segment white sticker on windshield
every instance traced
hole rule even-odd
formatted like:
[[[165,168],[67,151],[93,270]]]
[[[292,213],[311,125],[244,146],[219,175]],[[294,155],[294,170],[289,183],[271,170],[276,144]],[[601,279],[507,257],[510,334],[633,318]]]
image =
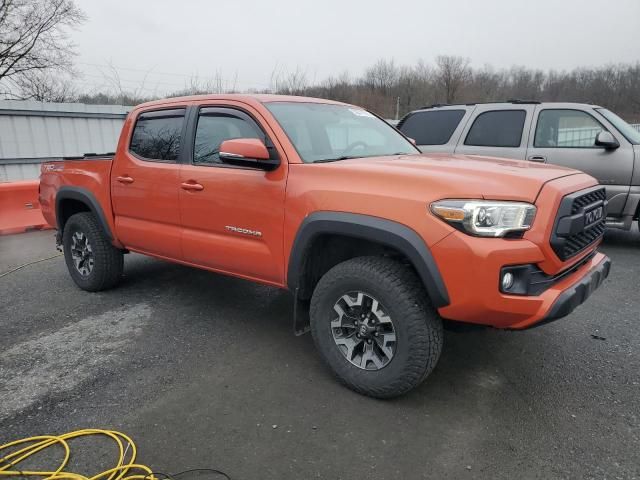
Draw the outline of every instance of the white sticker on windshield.
[[[375,117],[371,113],[367,111],[362,109],[357,109],[351,108],[349,109],[354,115],[362,117]]]

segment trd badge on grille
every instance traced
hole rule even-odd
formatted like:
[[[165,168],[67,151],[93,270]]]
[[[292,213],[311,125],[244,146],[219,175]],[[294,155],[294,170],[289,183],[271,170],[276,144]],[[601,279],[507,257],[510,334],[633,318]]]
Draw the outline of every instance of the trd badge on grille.
[[[602,220],[603,214],[603,208],[602,206],[584,213],[584,224],[586,228]]]

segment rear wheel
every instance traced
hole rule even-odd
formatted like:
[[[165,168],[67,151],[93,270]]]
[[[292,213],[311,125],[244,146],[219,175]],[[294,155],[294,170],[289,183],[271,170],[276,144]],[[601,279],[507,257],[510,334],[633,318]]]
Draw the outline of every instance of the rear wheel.
[[[106,290],[116,285],[121,278],[123,270],[123,255],[122,251],[114,247],[104,233],[93,214],[85,212],[75,214],[68,219],[65,225],[62,239],[65,261],[70,274],[75,283],[83,290],[92,291]]]
[[[344,262],[334,267],[322,277],[315,290],[311,302],[311,328],[314,341],[323,358],[340,380],[350,388],[362,394],[380,398],[388,398],[404,394],[421,383],[434,368],[439,358],[443,341],[442,322],[437,313],[429,304],[426,293],[420,281],[409,267],[389,258],[381,257],[359,257]]]

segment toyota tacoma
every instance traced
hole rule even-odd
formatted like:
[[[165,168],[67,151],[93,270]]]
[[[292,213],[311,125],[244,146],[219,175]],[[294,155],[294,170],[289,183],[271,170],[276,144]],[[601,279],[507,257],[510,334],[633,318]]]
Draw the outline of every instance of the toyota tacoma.
[[[45,218],[55,228],[72,281],[87,292],[113,288],[123,276],[123,254],[134,252],[290,290],[293,298],[293,323],[297,334],[310,330],[322,358],[341,381],[357,392],[380,398],[398,396],[417,386],[435,367],[443,346],[443,320],[520,330],[564,317],[586,300],[608,275],[611,261],[597,250],[604,233],[607,201],[604,189],[589,175],[569,168],[504,159],[442,154],[422,154],[410,139],[366,109],[328,100],[272,95],[211,95],[169,99],[142,104],[128,114],[114,155],[89,155],[44,163],[41,171],[40,200]]]

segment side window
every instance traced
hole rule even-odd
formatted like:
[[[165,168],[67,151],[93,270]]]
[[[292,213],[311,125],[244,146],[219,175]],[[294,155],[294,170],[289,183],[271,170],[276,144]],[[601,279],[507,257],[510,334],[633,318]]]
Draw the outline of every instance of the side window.
[[[477,117],[468,133],[464,143],[473,146],[504,147],[519,147],[521,143],[522,134],[527,112],[523,110],[501,110],[499,111],[490,111],[482,113]]]
[[[158,111],[143,113],[137,119],[131,139],[129,150],[145,160],[158,161],[176,161],[180,152],[181,138],[184,121],[185,109],[174,109],[172,110]]]
[[[212,165],[222,163],[219,158],[219,151],[221,143],[226,140],[237,138],[255,138],[264,140],[265,136],[253,122],[232,114],[218,113],[201,113],[198,119],[196,130],[193,159],[193,163],[197,165]]]
[[[407,136],[414,139],[417,145],[445,145],[449,140],[465,114],[465,110],[439,110],[437,111],[418,112],[408,116],[399,128]]]
[[[578,110],[558,109],[543,110],[539,113],[534,142],[534,147],[541,148],[587,148],[594,147],[596,138],[599,133],[604,130],[601,124],[590,115],[584,112]]]

